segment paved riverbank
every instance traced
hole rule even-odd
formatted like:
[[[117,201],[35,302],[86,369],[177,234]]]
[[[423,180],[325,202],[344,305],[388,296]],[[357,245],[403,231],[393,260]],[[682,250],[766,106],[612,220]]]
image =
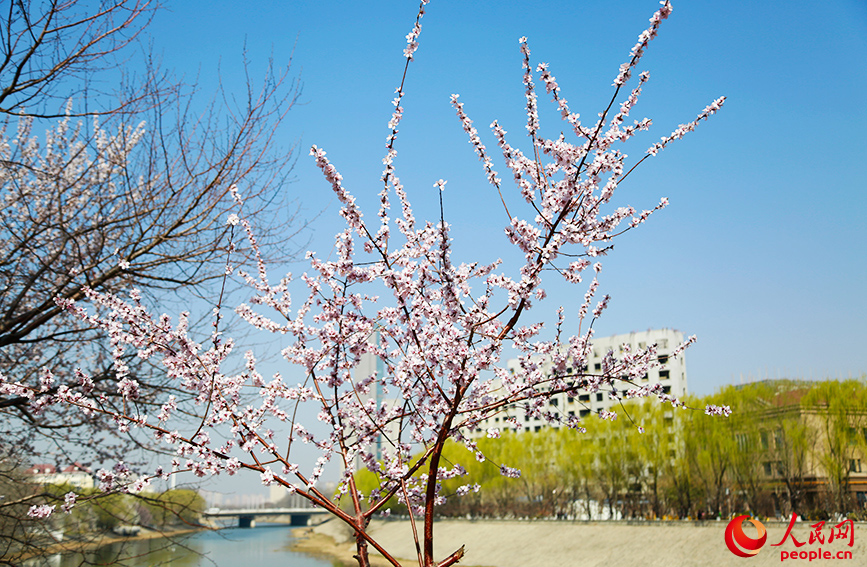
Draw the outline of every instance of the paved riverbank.
[[[826,545],[808,543],[811,528],[808,522],[798,522],[791,533],[803,546],[797,548],[789,537],[782,546],[773,546],[786,535],[787,523],[765,522],[769,539],[756,557],[745,559],[734,556],[724,544],[725,522],[650,522],[638,524],[614,522],[505,521],[483,520],[478,521],[446,520],[435,524],[435,556],[441,559],[466,544],[466,555],[459,565],[481,567],[616,567],[716,567],[732,565],[743,567],[748,560],[750,567],[777,565],[781,562],[781,552],[825,552],[852,551],[852,559],[841,562],[839,567],[867,565],[867,524],[856,524],[853,548],[838,540]],[[334,519],[314,528],[299,529],[297,535],[304,535],[295,548],[302,551],[330,555],[353,565],[354,544],[349,530]],[[409,522],[395,521],[373,521],[369,532],[399,559],[408,567],[414,566],[416,554]],[[786,565],[806,565],[822,559],[806,559],[787,559]],[[822,532],[826,539],[835,523],[828,522]]]

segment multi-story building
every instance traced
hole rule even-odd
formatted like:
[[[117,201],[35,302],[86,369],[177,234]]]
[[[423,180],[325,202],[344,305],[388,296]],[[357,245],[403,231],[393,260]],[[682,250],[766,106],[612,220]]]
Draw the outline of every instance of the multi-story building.
[[[89,489],[94,487],[94,480],[90,469],[78,463],[75,463],[60,470],[52,464],[37,464],[27,469],[25,473],[30,475],[33,482],[40,484],[46,484],[61,485],[68,484],[80,489]]]
[[[617,354],[624,352],[627,344],[633,352],[656,344],[659,365],[638,380],[637,386],[660,384],[664,393],[679,398],[687,394],[687,379],[684,353],[673,359],[670,354],[683,342],[683,334],[677,330],[667,329],[654,329],[593,339],[591,352],[587,360],[586,373],[601,373],[603,359],[610,350]],[[561,414],[564,418],[573,417],[582,418],[605,411],[615,411],[621,402],[604,391],[592,392],[577,391],[578,396],[571,396],[564,392],[552,396],[548,401],[549,411]],[[481,422],[468,435],[472,438],[483,436],[489,428],[514,428],[514,421],[518,419],[524,431],[538,431],[547,426],[559,427],[557,423],[552,424],[537,416],[532,416],[520,408],[511,408]],[[514,374],[520,370],[519,359],[512,359],[507,362],[507,370]]]
[[[683,341],[683,334],[677,330],[667,329],[654,329],[593,339],[591,352],[588,358],[586,372],[591,373],[601,372],[603,359],[611,349],[617,354],[623,352],[628,344],[632,351],[642,350],[656,343],[659,366],[653,368],[637,382],[639,386],[660,383],[663,392],[679,398],[687,394],[687,380],[684,353],[674,359],[670,355]],[[620,402],[610,396],[606,390],[592,393],[578,392],[578,396],[570,396],[565,393],[556,394],[549,399],[550,411],[561,413],[565,417],[577,416],[581,418],[606,410],[612,411]],[[511,408],[480,423],[467,435],[471,438],[483,437],[488,428],[507,428],[514,427],[508,420],[520,420],[524,431],[539,431],[550,424],[545,420],[526,414],[522,408]],[[382,360],[370,355],[365,355],[355,370],[355,379],[360,380],[373,375],[382,376],[385,370]],[[381,385],[377,382],[372,385],[366,398],[373,398],[378,406],[395,402],[384,395]],[[382,459],[382,438],[375,441],[373,449],[377,461]],[[520,369],[518,358],[507,361],[508,372],[515,373]],[[356,470],[362,467],[358,460],[354,465]],[[375,334],[371,340],[378,340]]]
[[[748,397],[750,405],[744,404],[745,423],[735,427],[735,441],[738,453],[745,456],[738,472],[742,477],[753,475],[759,491],[772,496],[774,507],[768,507],[766,513],[783,511],[785,516],[794,509],[801,514],[826,510],[867,510],[867,407],[862,405],[864,385],[850,381],[848,393],[841,384],[837,396],[850,396],[849,401],[810,398],[811,390],[822,386],[806,381],[784,380],[767,380],[735,388],[741,390],[752,388],[763,393]]]
[[[385,365],[382,359],[369,353],[365,353],[361,358],[358,364],[354,370],[355,380],[359,382],[371,376],[375,375],[380,378],[386,374]],[[394,400],[386,399],[381,381],[377,379],[370,386],[370,392],[363,398],[366,403],[371,399],[375,401],[376,407],[381,407],[384,402],[391,404]],[[375,460],[382,461],[382,447],[383,441],[381,436],[378,436],[372,448],[374,454]],[[373,333],[369,340],[371,344],[375,344],[379,339],[379,331]],[[354,465],[357,470],[361,465],[360,461]]]

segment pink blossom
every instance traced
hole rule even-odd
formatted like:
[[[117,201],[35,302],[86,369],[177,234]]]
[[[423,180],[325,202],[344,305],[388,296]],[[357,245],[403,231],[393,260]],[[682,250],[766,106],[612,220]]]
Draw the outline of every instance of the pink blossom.
[[[64,503],[61,507],[64,512],[68,514],[71,513],[72,509],[75,505],[77,499],[77,495],[71,491],[65,495],[64,499]]]
[[[50,517],[53,512],[57,507],[54,505],[50,505],[45,504],[41,505],[34,505],[29,508],[27,515],[30,517],[36,519],[44,519]]]
[[[719,406],[711,404],[708,404],[705,409],[705,414],[713,416],[718,416],[727,417],[731,415],[732,409],[728,406]]]

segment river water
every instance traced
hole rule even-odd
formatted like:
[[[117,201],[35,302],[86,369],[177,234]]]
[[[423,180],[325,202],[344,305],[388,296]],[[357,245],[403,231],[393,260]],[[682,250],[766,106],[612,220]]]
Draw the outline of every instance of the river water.
[[[291,534],[292,528],[284,524],[260,525],[252,529],[233,528],[211,531],[203,531],[178,537],[172,541],[164,539],[134,540],[118,544],[111,544],[85,554],[58,555],[37,563],[28,562],[28,567],[78,567],[84,563],[89,564],[132,567],[307,567],[346,567],[343,563],[311,556],[288,550],[293,538]]]

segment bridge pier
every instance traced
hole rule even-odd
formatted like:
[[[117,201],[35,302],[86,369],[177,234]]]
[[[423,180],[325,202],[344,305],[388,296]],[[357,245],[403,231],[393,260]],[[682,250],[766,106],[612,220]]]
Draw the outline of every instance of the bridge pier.
[[[239,524],[238,524],[240,528],[254,528],[256,524],[254,516],[239,516]]]
[[[255,518],[261,517],[289,516],[287,524],[293,526],[307,526],[313,516],[328,514],[325,510],[314,508],[299,508],[284,508],[234,509],[222,510],[218,508],[210,508],[202,513],[202,520],[215,520],[221,518],[238,517],[237,525],[241,528],[252,528],[256,526]]]

